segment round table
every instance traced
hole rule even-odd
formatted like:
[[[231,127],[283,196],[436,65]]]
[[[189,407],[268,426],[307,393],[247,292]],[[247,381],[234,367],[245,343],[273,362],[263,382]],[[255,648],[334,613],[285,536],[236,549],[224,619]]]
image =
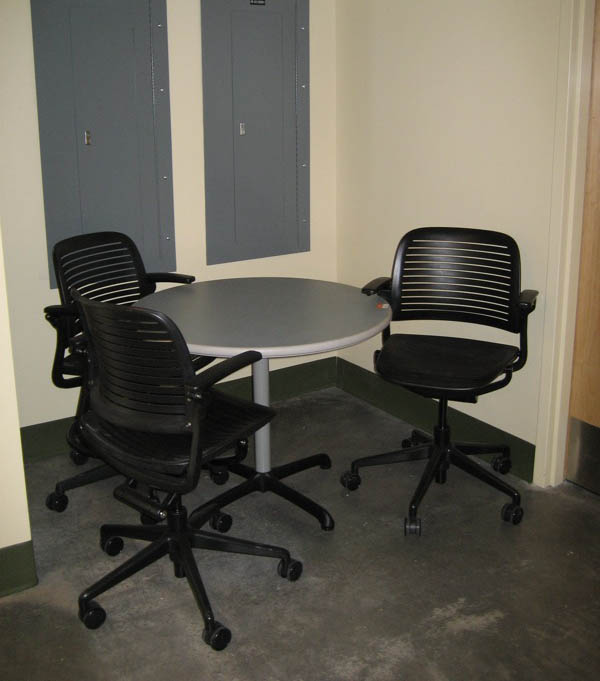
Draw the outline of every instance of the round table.
[[[230,357],[246,350],[257,350],[264,358],[252,365],[254,401],[269,406],[269,359],[323,353],[357,344],[377,334],[389,325],[391,317],[389,306],[377,296],[365,297],[358,288],[333,282],[299,278],[259,277],[215,280],[174,287],[150,295],[138,301],[137,305],[163,312],[175,322],[185,338],[191,353],[217,357]],[[332,529],[333,521],[326,511],[307,498],[280,482],[281,478],[316,465],[326,468],[331,466],[327,455],[316,455],[276,468],[271,468],[270,429],[269,423],[255,434],[255,469],[239,464],[232,465],[231,470],[246,478],[247,482],[210,501],[219,504],[222,498],[228,503],[252,491],[274,491],[318,518],[323,529]]]

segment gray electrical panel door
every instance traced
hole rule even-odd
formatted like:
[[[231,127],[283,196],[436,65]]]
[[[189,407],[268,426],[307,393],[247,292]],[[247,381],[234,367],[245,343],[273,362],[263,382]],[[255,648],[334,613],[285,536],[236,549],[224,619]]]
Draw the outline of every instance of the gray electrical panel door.
[[[308,0],[202,0],[202,26],[207,262],[211,264],[299,252],[309,250],[309,125]]]
[[[137,243],[149,270],[171,270],[175,268],[168,89],[166,9],[164,0],[31,0],[48,254],[58,240],[81,233],[112,230],[126,233]]]

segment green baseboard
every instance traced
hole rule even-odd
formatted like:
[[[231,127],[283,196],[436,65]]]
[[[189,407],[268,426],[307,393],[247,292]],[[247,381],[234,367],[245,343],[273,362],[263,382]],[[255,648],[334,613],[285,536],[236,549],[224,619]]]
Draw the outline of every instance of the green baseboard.
[[[327,358],[270,371],[270,396],[273,403],[309,392],[335,386],[397,417],[419,429],[430,432],[437,419],[437,402],[422,397],[400,387],[388,383],[372,372],[339,358]],[[526,481],[532,481],[535,450],[534,445],[455,409],[449,408],[449,417],[453,436],[455,440],[505,443],[511,447],[513,466],[512,472]],[[65,441],[66,434],[72,422],[72,417],[26,427],[21,429],[24,458],[27,463],[66,452],[68,448]],[[227,393],[248,399],[252,396],[251,378],[247,377],[220,384],[219,388]]]
[[[374,373],[338,358],[337,374],[338,380],[337,385],[345,391],[403,420],[418,429],[431,433],[437,419],[437,401],[417,395],[401,387],[388,383]],[[507,444],[511,449],[512,469],[513,474],[529,482],[533,480],[533,470],[535,451],[534,445],[511,434],[452,408],[448,409],[448,421],[452,430],[452,438],[457,441],[465,441],[499,443]],[[491,455],[480,457],[489,460]]]
[[[0,549],[0,597],[21,591],[36,585],[38,582],[34,558],[33,547],[32,541],[28,541],[22,543],[6,547]]]
[[[59,454],[65,454],[69,451],[69,447],[66,441],[66,435],[73,421],[73,417],[65,418],[29,426],[21,428],[21,439],[24,461],[30,463],[55,456]]]

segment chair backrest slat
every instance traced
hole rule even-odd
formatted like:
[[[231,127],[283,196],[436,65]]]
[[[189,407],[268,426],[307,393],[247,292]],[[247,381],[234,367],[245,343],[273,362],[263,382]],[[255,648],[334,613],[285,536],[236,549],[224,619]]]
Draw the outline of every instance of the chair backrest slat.
[[[520,255],[516,242],[509,235],[487,230],[458,228],[429,227],[412,230],[403,237],[397,248],[392,275],[392,308],[394,320],[431,319],[469,322],[502,328],[514,332],[519,331]]]
[[[71,289],[76,288],[80,294],[90,299],[124,305],[128,305],[156,290],[154,284],[147,279],[144,265],[138,250],[133,241],[125,235],[117,232],[98,232],[89,234],[78,235],[61,241],[56,244],[53,251],[53,257],[61,301],[65,304],[72,303]]]

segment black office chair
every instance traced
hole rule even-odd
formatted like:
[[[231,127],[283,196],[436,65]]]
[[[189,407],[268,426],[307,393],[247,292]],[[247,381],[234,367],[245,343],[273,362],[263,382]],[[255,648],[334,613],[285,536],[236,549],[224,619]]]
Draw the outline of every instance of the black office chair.
[[[58,333],[51,375],[54,385],[61,388],[81,387],[75,419],[67,437],[72,461],[78,465],[85,464],[89,455],[78,438],[77,423],[79,415],[85,407],[87,395],[83,378],[85,367],[85,349],[76,342],[81,328],[70,291],[75,286],[86,298],[121,305],[130,305],[142,297],[154,292],[158,282],[189,284],[195,280],[193,276],[174,273],[147,273],[140,254],[134,242],[125,234],[109,231],[78,235],[58,242],[53,248],[53,261],[61,304],[48,306],[44,310],[46,318]],[[110,477],[115,472],[106,466],[100,466],[58,482],[46,499],[46,507],[62,513],[68,505],[67,491]],[[241,442],[238,446],[235,456],[213,466],[211,476],[219,485],[227,481],[227,463],[243,459],[247,451],[247,443]],[[193,355],[194,369],[198,370],[212,362],[214,358]]]
[[[505,445],[451,442],[447,417],[448,400],[475,403],[479,395],[500,389],[509,383],[514,372],[522,368],[527,360],[527,318],[535,308],[538,291],[520,291],[520,258],[518,246],[511,237],[498,232],[476,229],[430,227],[412,230],[403,237],[397,248],[391,278],[383,277],[373,280],[362,289],[367,295],[378,294],[390,303],[393,321],[416,320],[441,320],[467,322],[495,327],[520,335],[519,347],[471,339],[398,333],[390,335],[389,327],[383,332],[383,346],[375,355],[375,370],[385,380],[402,386],[420,395],[438,399],[438,420],[431,439],[415,430],[401,450],[357,459],[341,477],[342,486],[354,491],[361,483],[359,468],[423,459],[429,460],[409,506],[408,516],[405,520],[405,534],[421,534],[421,520],[417,516],[418,507],[433,480],[445,483],[450,463],[508,495],[512,500],[502,508],[501,516],[506,521],[517,525],[523,518],[519,492],[484,467],[469,459],[470,455],[497,454],[493,461],[493,469],[505,475],[511,468],[510,449]]]
[[[210,507],[191,527],[181,496],[196,488],[202,466],[250,435],[270,421],[276,413],[270,408],[226,395],[212,388],[215,382],[262,358],[259,352],[247,351],[196,374],[183,337],[173,322],[161,313],[141,308],[114,306],[87,300],[75,292],[74,296],[81,310],[88,355],[89,400],[77,423],[78,434],[88,451],[104,461],[129,480],[115,490],[115,497],[142,513],[166,522],[161,525],[102,525],[100,532],[101,547],[108,555],[117,555],[123,547],[123,536],[151,543],[83,592],[79,598],[79,617],[88,628],[95,629],[105,621],[105,611],[92,599],[167,554],[174,564],[175,577],[186,577],[204,619],[204,641],[217,650],[225,648],[231,637],[230,631],[215,619],[192,552],[196,548],[279,558],[278,574],[292,582],[299,578],[303,567],[283,548],[222,536],[198,529],[214,512]],[[154,499],[139,493],[133,482],[143,484],[156,491]]]

